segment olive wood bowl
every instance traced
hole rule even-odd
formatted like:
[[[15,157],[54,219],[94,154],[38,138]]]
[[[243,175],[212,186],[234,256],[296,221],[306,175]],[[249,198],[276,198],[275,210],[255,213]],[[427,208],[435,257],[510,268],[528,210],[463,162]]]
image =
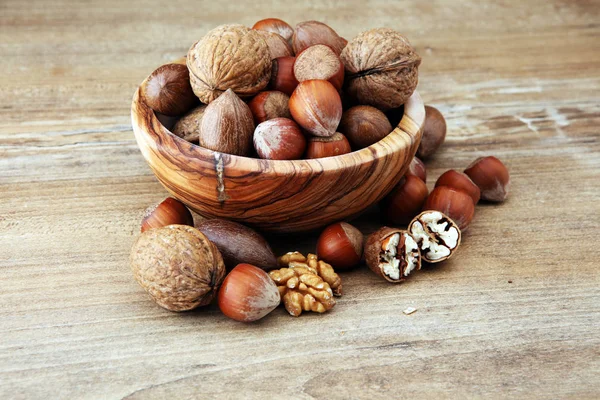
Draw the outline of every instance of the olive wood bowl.
[[[366,148],[347,154],[327,158],[300,160],[264,160],[226,154],[209,150],[181,139],[164,127],[144,101],[138,88],[132,101],[132,126],[139,148],[153,172],[161,183],[172,195],[203,216],[224,218],[244,223],[265,231],[294,232],[312,230],[336,221],[352,218],[384,197],[400,180],[415,154],[421,138],[425,115],[424,104],[416,91],[406,103],[402,119],[397,127],[382,140]]]

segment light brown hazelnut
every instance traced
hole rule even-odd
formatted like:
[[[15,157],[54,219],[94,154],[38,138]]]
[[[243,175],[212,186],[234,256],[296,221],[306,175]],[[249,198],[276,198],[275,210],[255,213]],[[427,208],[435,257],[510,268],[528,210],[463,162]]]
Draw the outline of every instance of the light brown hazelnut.
[[[218,249],[202,233],[193,227],[181,225],[170,225],[163,227],[149,230],[141,234],[132,247],[130,258],[131,268],[135,278],[158,305],[172,311],[184,311],[193,309],[210,303],[216,295],[217,291],[225,276],[225,267]]]
[[[180,201],[170,197],[157,204],[148,208],[144,213],[141,226],[141,232],[144,232],[149,229],[162,227],[175,224],[193,226],[194,224],[193,216],[187,207]]]
[[[421,141],[416,154],[422,159],[426,159],[432,156],[444,142],[446,135],[446,123],[444,117],[436,108],[429,106],[425,106],[426,117],[423,129],[423,133]]]
[[[173,63],[166,64],[156,69],[144,82],[141,87],[141,94],[147,105],[156,112],[169,116],[178,116],[184,114],[195,105],[198,101],[190,85],[189,73],[187,67],[180,64]]]
[[[406,175],[394,188],[382,202],[382,209],[385,219],[395,225],[407,225],[414,217],[420,213],[429,193],[426,185],[421,179],[413,175]]]
[[[305,158],[310,159],[322,158],[327,157],[331,157],[348,153],[352,151],[350,144],[344,135],[338,132],[330,137],[313,137],[309,138],[306,151]]]
[[[454,189],[463,191],[467,193],[472,199],[475,205],[479,202],[480,196],[480,190],[477,186],[466,174],[452,170],[448,170],[439,177],[435,184],[435,187],[441,186],[445,186],[450,187]]]
[[[298,82],[293,73],[293,66],[295,61],[295,57],[280,57],[272,61],[272,73],[269,85],[270,90],[283,92],[290,97],[298,84]]]
[[[253,140],[255,149],[260,158],[276,160],[288,160],[301,159],[305,151],[307,143],[306,139],[299,127],[295,122],[287,118],[274,118],[261,123],[255,129]]]
[[[276,33],[283,37],[287,41],[291,44],[291,40],[294,32],[294,30],[289,24],[284,21],[280,19],[274,18],[267,18],[257,22],[253,25],[252,29],[259,30]]]
[[[446,215],[454,221],[462,231],[466,230],[471,222],[474,215],[474,204],[470,195],[463,191],[454,189],[446,186],[439,186],[434,188],[428,197],[423,207],[423,210],[436,210],[441,212]]]
[[[319,44],[308,47],[298,54],[297,54],[293,69],[295,77],[299,82],[316,79],[329,81],[338,91],[341,90],[344,80],[344,67],[338,55],[328,46]]]
[[[510,187],[510,176],[507,168],[500,160],[492,156],[478,158],[470,165],[464,171],[479,188],[481,192],[481,199],[493,202],[501,202],[505,200],[508,195]]]
[[[289,107],[289,96],[279,91],[266,91],[260,93],[256,96],[248,103],[254,119],[254,123],[257,125],[270,119],[282,117],[285,118],[291,118]]]
[[[230,88],[225,93],[207,106],[201,122],[201,128],[199,138],[199,145],[208,149],[225,153],[230,154],[245,156],[249,154],[252,148],[252,137],[254,130],[253,116],[248,105],[241,100]]]
[[[334,52],[339,55],[348,42],[341,37],[330,27],[322,22],[314,21],[305,21],[296,25],[292,39],[292,46],[295,54],[298,54],[308,47],[319,44],[326,45],[333,49]]]
[[[293,56],[293,51],[290,45],[283,37],[276,33],[259,30],[256,31],[262,35],[267,44],[269,48],[270,55],[272,60],[279,57]]]
[[[172,133],[190,142],[198,144],[199,139],[201,123],[207,105],[202,104],[192,109],[175,123],[172,129]]]
[[[289,106],[292,117],[300,126],[315,136],[328,137],[334,135],[339,124],[342,114],[342,106],[341,99],[338,92],[332,84],[324,80],[307,80],[309,81],[300,82],[290,98]]]
[[[388,119],[384,113],[374,107],[368,106],[355,106],[344,112],[338,130],[346,136],[354,149],[360,149],[372,145],[385,137],[392,131],[392,127]]]
[[[392,29],[386,28],[379,28],[363,32],[349,42],[342,52],[341,57],[346,69],[346,92],[357,100],[360,104],[371,105],[383,110],[399,107],[413,94],[418,82],[418,69],[421,59],[405,37]]]
[[[427,175],[426,167],[424,163],[417,157],[415,156],[409,165],[409,167],[405,175],[413,175],[418,177],[425,183],[426,183]]]
[[[363,235],[357,228],[350,224],[345,222],[339,222],[328,226],[323,231],[319,237],[317,243],[317,257],[329,264],[337,270],[344,270],[349,269],[355,266],[360,262],[363,251]]]
[[[187,66],[189,70],[191,85],[195,94],[203,103],[208,104],[229,89],[233,90],[237,95],[243,98],[250,97],[262,91],[267,85],[271,76],[271,58],[269,48],[262,35],[256,30],[252,30],[241,25],[222,25],[210,31],[190,48],[187,55]]]

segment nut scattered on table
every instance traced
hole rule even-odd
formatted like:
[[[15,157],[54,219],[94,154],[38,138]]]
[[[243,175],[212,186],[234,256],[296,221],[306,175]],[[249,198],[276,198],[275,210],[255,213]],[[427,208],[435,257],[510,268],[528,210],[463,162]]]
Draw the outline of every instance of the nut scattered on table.
[[[183,203],[176,199],[169,197],[161,202],[146,209],[144,213],[141,225],[141,232],[154,228],[159,228],[173,224],[194,226],[194,221],[193,216],[187,207]]]
[[[510,176],[507,168],[498,158],[491,156],[478,158],[465,169],[464,173],[469,176],[474,183],[478,186],[481,192],[481,199],[493,202],[501,202],[505,200],[508,195],[510,187]]]
[[[425,110],[426,115],[423,130],[423,134],[417,152],[417,156],[423,159],[426,159],[430,157],[435,153],[445,140],[447,128],[445,119],[439,110],[432,106],[426,105]]]
[[[409,232],[417,243],[423,260],[430,263],[437,263],[452,257],[460,245],[461,239],[461,232],[458,226],[449,217],[438,211],[433,211],[429,210],[423,212],[413,219],[408,228]]]
[[[418,245],[409,232],[394,228],[386,227],[382,227],[368,237],[365,246],[365,257],[368,267],[374,272],[389,282],[394,283],[404,282],[413,271],[418,271],[421,267],[421,256]]]

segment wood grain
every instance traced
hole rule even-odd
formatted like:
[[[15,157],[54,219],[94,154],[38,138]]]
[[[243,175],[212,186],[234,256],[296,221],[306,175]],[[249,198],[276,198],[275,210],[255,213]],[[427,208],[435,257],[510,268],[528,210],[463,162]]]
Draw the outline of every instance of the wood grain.
[[[424,106],[419,93],[415,92],[405,105],[402,119],[397,127],[385,138],[367,148],[340,156],[306,160],[265,160],[238,156],[212,151],[190,143],[174,135],[163,126],[137,90],[132,103],[132,123],[137,142],[144,157],[155,174],[167,191],[204,217],[226,218],[251,225],[265,231],[292,232],[313,230],[339,220],[356,216],[381,199],[397,184],[408,167],[419,145],[425,116]]]
[[[600,297],[596,232],[600,223],[600,24],[600,7],[597,1],[416,2],[358,1],[233,4],[175,1],[154,4],[105,0],[101,2],[4,0],[0,5],[0,295],[0,398],[297,398],[301,399],[396,398],[554,398],[595,399],[600,397],[600,310]],[[449,130],[446,144],[428,164],[429,188],[447,168],[464,169],[475,157],[493,154],[509,165],[513,189],[506,204],[480,206],[455,258],[435,268],[424,269],[402,285],[389,285],[364,267],[342,275],[345,293],[331,313],[290,318],[281,308],[258,324],[247,325],[226,319],[214,306],[193,313],[171,314],[154,305],[133,279],[126,261],[145,207],[167,196],[139,153],[130,124],[131,99],[139,83],[158,65],[182,56],[193,42],[215,25],[234,21],[249,25],[266,16],[279,16],[293,24],[308,19],[324,20],[347,39],[372,26],[396,27],[410,39],[423,59],[418,90],[427,104],[438,107],[446,117]],[[271,235],[276,252],[314,249],[316,235]],[[355,223],[367,234],[380,226],[375,208]],[[418,310],[408,317],[401,312],[410,305]]]

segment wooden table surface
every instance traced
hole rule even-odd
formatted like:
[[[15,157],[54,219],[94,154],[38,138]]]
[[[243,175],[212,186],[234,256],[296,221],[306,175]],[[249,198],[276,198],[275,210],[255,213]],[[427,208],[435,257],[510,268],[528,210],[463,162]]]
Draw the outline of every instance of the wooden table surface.
[[[107,0],[95,2],[55,0],[51,2],[2,0],[0,10],[0,398],[297,398],[301,399],[478,398],[600,398],[600,287],[598,250],[600,217],[600,5],[598,1],[431,2],[343,1],[226,3],[168,1],[153,4]],[[180,315],[156,307],[132,278],[128,263],[129,248],[138,234],[142,210],[167,196],[138,151],[130,126],[130,102],[137,85],[157,66],[184,54],[192,43],[217,24],[236,22],[248,25],[273,15],[295,23],[309,19],[324,20],[349,39],[369,27],[392,26],[408,36],[422,57],[419,90],[426,103],[437,106],[446,116],[449,132],[445,147],[428,163],[430,188],[441,173],[450,168],[462,169],[477,156],[493,154],[505,161],[512,175],[512,194],[501,206],[481,205],[456,257],[437,267],[425,269],[403,285],[389,285],[363,267],[343,275],[345,295],[330,313],[292,318],[281,308],[257,324],[242,324],[225,318],[215,306]],[[278,237],[276,251],[313,249],[315,235]],[[367,233],[378,227],[372,212],[356,223]],[[418,311],[407,317],[402,310],[414,306]]]

